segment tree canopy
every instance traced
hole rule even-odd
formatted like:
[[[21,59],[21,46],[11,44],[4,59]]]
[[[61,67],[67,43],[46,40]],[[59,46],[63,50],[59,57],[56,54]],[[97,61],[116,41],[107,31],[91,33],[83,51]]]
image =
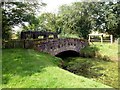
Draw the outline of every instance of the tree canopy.
[[[28,2],[24,3],[20,2],[2,2],[1,9],[2,7],[2,33],[3,39],[8,39],[10,38],[11,30],[12,32],[12,27],[16,26],[14,25],[18,25],[20,24],[24,26],[25,26],[24,22],[28,22],[30,26],[31,25],[34,24],[36,27],[38,23],[38,19],[36,19],[36,15],[35,17],[36,11],[44,4],[37,4],[33,2],[34,3]]]
[[[120,35],[120,17],[119,13],[120,9],[120,2],[78,2],[73,3],[70,5],[61,5],[63,6],[59,7],[59,11],[58,14],[48,13],[44,13],[37,17],[36,15],[36,11],[40,9],[41,7],[47,5],[43,3],[41,4],[31,3],[13,2],[8,2],[6,3],[2,3],[2,25],[2,31],[3,39],[9,39],[10,33],[12,29],[11,29],[13,26],[21,24],[22,25],[24,30],[45,30],[49,31],[58,32],[59,30],[63,31],[61,33],[62,35],[71,34],[77,34],[79,37],[87,39],[88,38],[88,34],[92,31],[98,31],[104,33],[112,34],[114,37],[118,38]],[[26,27],[25,22],[28,22],[28,24]]]
[[[61,15],[63,19],[63,24],[64,22],[63,26],[66,31],[64,32],[72,32],[76,31],[77,34],[78,32],[80,37],[89,38],[87,37],[89,33],[93,30],[94,31],[98,31],[104,33],[106,33],[114,35],[114,37],[119,37],[120,35],[120,33],[117,32],[120,32],[118,28],[119,28],[120,19],[119,12],[120,2],[115,3],[111,2],[108,3],[104,2],[76,2],[71,5],[65,5],[61,6],[59,11],[59,15]]]

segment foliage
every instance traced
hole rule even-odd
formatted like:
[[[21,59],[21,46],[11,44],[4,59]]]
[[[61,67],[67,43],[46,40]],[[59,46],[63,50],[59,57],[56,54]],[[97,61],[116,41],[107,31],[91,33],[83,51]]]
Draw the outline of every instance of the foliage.
[[[89,30],[91,26],[91,23],[90,23],[88,14],[84,11],[86,11],[85,9],[88,7],[83,7],[82,9],[82,5],[84,4],[80,3],[75,3],[71,6],[64,5],[60,7],[60,9],[59,13],[62,18],[63,24],[63,34],[65,35],[67,33],[71,34],[75,34],[78,33],[80,37],[88,38],[87,37],[88,33],[90,33],[90,30]]]
[[[55,14],[49,13],[43,13],[39,18],[40,23],[39,21],[40,26],[43,28],[44,31],[44,29],[48,31],[55,31],[56,29],[56,23],[55,18],[56,20]]]
[[[120,36],[120,30],[119,32],[120,24],[120,17],[119,12],[120,2],[112,3],[114,2],[107,2],[109,3],[103,2],[77,2],[73,3],[70,5],[62,5],[59,9],[59,10],[58,14],[46,13],[41,14],[39,17],[36,17],[36,11],[40,9],[42,7],[40,6],[45,6],[45,4],[36,4],[35,2],[31,3],[10,2],[9,2],[5,3],[2,3],[2,13],[3,21],[2,19],[3,27],[3,39],[8,39],[11,35],[11,30],[13,26],[21,24],[22,25],[24,30],[46,30],[56,32],[61,31],[61,36],[65,36],[71,34],[76,35],[76,33],[79,37],[87,39],[88,38],[88,34],[92,31],[95,31],[106,32],[110,34],[113,34],[114,37],[117,38]],[[26,26],[25,22],[28,22],[28,26]]]
[[[106,61],[108,62],[99,59],[91,58],[84,58],[78,57],[74,57],[72,58],[68,58],[64,60],[65,62],[65,67],[64,65],[65,68],[63,68],[73,73],[81,76],[81,75],[83,76],[91,79],[105,84],[115,88],[118,88],[118,63],[116,62],[110,62]],[[67,62],[65,61],[69,61],[70,62]]]
[[[93,42],[95,43],[91,44],[91,46],[94,46],[98,48],[98,54],[97,52],[98,56],[97,54],[98,57],[100,54],[101,58],[106,58],[106,61],[108,59],[109,61],[109,59],[113,61],[117,61],[118,59],[118,48],[119,50],[118,45],[117,43],[110,44],[112,43],[105,43],[101,44],[100,42]],[[110,58],[107,58],[108,57]]]
[[[99,31],[103,33],[106,32],[110,34],[113,34],[114,37],[118,37],[120,35],[119,30],[120,17],[118,13],[119,13],[119,4],[120,6],[119,2],[115,3],[109,2],[108,3],[102,2],[76,2],[70,5],[64,5],[60,7],[58,15],[60,15],[62,17],[63,27],[62,25],[63,29],[62,29],[63,34],[68,33],[75,33],[75,32],[79,34],[79,36],[84,38],[88,38],[88,34],[93,30],[94,31]]]
[[[39,4],[34,3],[30,3],[14,2],[2,2],[2,6],[1,4],[2,10],[2,20],[3,18],[2,23],[2,31],[3,39],[10,39],[10,35],[12,31],[12,29],[15,25],[19,25],[20,24],[24,26],[25,26],[24,22],[27,22],[31,25],[33,25],[34,23],[35,27],[38,23],[38,21],[35,16],[36,9],[39,7],[41,7],[41,5]]]
[[[117,63],[118,59],[118,54],[119,56],[118,48],[118,44],[114,43],[112,44],[108,43],[104,43],[102,44],[97,42],[95,43],[90,44],[90,46],[86,47],[85,48],[81,50],[82,57],[72,57],[66,58],[64,59],[64,63],[63,68],[69,71],[78,75],[82,75],[88,78],[90,78],[96,81],[102,82],[103,83],[107,85],[109,85],[115,88],[118,88],[118,61]]]
[[[86,47],[82,49],[81,48],[80,55],[81,57],[90,58],[95,58],[97,55],[98,51],[99,51],[97,47],[92,46],[88,46]]]
[[[98,42],[93,42],[95,43],[90,43],[90,45],[82,49],[81,50],[80,54],[82,54],[79,56],[87,58],[96,58],[106,61],[112,61],[110,60],[114,61],[117,61],[118,59],[118,50],[117,52],[118,48],[118,45],[115,43],[112,44],[108,43],[104,43],[102,44]],[[112,53],[109,53],[110,52]]]
[[[117,29],[119,26],[120,20],[120,16],[118,15],[119,11],[119,2],[116,3],[110,2],[108,4],[104,2],[99,2],[101,3],[97,3],[94,9],[97,10],[92,12],[94,19],[96,22],[95,26],[96,26],[98,30],[102,32],[106,32],[110,34],[113,34],[113,36],[118,37],[119,36],[118,29]]]
[[[45,31],[57,32],[58,34],[62,32],[61,31],[62,22],[60,17],[54,14],[50,13],[45,13],[41,14],[38,18],[39,18],[39,26],[40,28],[38,29]]]
[[[3,77],[2,83],[3,88],[40,88],[111,88],[108,86],[104,85],[100,83],[95,82],[89,79],[85,78],[84,77],[75,75],[58,67],[59,64],[60,66],[61,59],[59,58],[57,58],[47,54],[39,52],[35,52],[34,50],[16,49],[3,49],[3,62],[2,60],[3,68],[2,66],[3,73],[2,71]]]

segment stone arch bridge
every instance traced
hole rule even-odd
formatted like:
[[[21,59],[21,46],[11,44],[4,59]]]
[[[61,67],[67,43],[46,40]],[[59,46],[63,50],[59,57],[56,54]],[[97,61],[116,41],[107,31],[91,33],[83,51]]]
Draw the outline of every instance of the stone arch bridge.
[[[50,54],[54,56],[60,53],[66,51],[70,51],[68,50],[73,51],[74,51],[78,53],[80,53],[80,50],[89,44],[88,43],[88,42],[82,39],[67,38],[63,39],[51,39],[40,41],[38,41],[34,42],[34,48],[35,50],[45,52]]]
[[[24,47],[27,48],[33,48],[38,51],[46,52],[52,55],[56,55],[62,52],[69,51],[73,51],[79,53],[80,53],[81,48],[83,48],[88,44],[87,41],[83,40],[83,39],[67,38],[58,38],[58,34],[62,31],[60,30],[57,31],[59,32],[55,32],[39,31],[25,31],[21,32],[21,40],[25,41],[24,42]],[[51,39],[49,39],[49,37],[50,35],[52,35],[55,37]],[[39,39],[38,39],[38,36],[42,36],[45,38]],[[32,41],[31,39],[32,37]]]

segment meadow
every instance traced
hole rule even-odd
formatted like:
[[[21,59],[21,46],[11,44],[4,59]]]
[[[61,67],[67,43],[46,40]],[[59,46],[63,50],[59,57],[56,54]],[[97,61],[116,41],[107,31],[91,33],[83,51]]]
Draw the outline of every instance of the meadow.
[[[42,52],[37,52],[33,50],[27,49],[3,49],[2,64],[2,75],[3,73],[2,82],[2,87],[5,88],[112,88],[99,82],[96,82],[87,78],[86,78],[83,76],[79,76],[72,73],[61,68],[60,69],[62,60],[61,59]]]

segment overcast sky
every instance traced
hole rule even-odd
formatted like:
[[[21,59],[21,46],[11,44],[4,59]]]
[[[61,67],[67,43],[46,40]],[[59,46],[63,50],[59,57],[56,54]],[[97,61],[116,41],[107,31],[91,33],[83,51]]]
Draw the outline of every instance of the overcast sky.
[[[73,2],[77,2],[82,0],[43,0],[41,1],[47,4],[47,5],[43,10],[43,11],[48,12],[56,13],[58,11],[58,7],[64,4],[69,4]]]

